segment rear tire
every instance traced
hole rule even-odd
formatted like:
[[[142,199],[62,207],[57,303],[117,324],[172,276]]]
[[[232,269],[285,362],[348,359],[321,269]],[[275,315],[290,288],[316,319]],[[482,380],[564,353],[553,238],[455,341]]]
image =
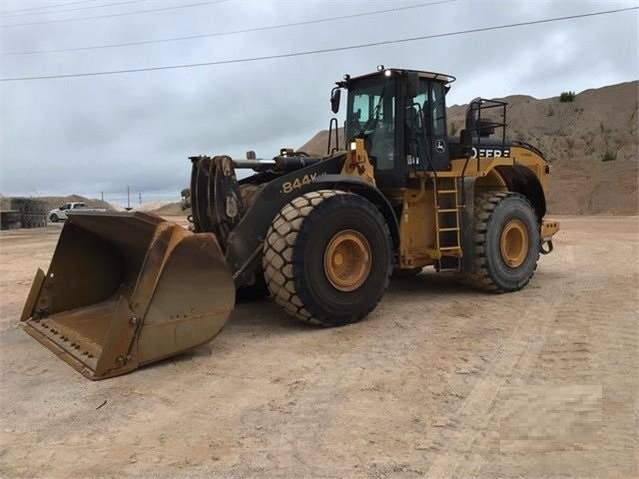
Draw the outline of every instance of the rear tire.
[[[55,214],[52,214],[50,217],[51,222],[56,223],[59,221],[59,217]]]
[[[388,226],[377,208],[363,197],[342,191],[320,190],[302,195],[285,206],[275,218],[268,232],[264,247],[263,262],[264,276],[269,290],[276,302],[288,313],[298,319],[326,326],[340,326],[359,321],[373,310],[381,299],[388,285],[392,267],[392,242]]]
[[[511,192],[496,192],[492,191],[478,196],[475,201],[475,239],[474,251],[475,255],[473,272],[463,274],[463,280],[476,289],[500,293],[518,291],[527,285],[536,270],[540,245],[540,225],[533,206],[523,195]]]

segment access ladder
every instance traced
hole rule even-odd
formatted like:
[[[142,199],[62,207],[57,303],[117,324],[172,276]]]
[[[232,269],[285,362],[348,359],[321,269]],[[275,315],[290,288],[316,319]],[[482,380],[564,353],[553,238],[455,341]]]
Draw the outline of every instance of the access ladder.
[[[437,271],[459,271],[461,267],[461,259],[462,255],[460,225],[461,208],[458,184],[459,178],[450,176],[433,175],[434,192],[436,242],[436,250],[439,256],[437,267]]]

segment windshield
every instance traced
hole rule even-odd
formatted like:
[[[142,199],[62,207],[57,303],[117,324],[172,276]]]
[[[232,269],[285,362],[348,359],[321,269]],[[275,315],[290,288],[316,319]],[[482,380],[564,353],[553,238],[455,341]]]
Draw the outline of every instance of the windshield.
[[[346,136],[350,140],[356,137],[364,137],[369,155],[378,169],[392,169],[394,162],[395,103],[394,81],[383,78],[375,78],[350,88],[349,93],[346,127]]]

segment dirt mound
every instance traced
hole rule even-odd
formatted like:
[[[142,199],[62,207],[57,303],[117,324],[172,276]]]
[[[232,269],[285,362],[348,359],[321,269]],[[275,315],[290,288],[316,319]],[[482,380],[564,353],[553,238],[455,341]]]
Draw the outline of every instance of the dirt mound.
[[[638,128],[639,82],[633,81],[596,89],[589,89],[574,96],[573,102],[561,102],[559,97],[538,100],[528,95],[513,95],[503,99],[508,102],[507,113],[507,137],[533,144],[543,151],[549,163],[553,166],[548,195],[549,212],[553,214],[638,214],[638,165],[639,133]],[[458,136],[464,124],[467,105],[454,105],[448,108],[448,131],[450,136]],[[329,132],[325,130],[319,132],[299,149],[313,155],[325,155]],[[339,129],[339,137],[343,144],[343,130]]]
[[[638,214],[638,208],[639,200],[637,182],[639,164],[636,160],[603,162],[596,159],[583,159],[585,160],[559,162],[552,167],[547,198],[549,214],[613,214],[617,215]]]
[[[508,102],[507,113],[507,137],[533,144],[542,150],[550,163],[564,161],[589,159],[600,160],[608,152],[619,160],[637,160],[637,153],[639,138],[637,113],[639,106],[639,82],[633,81],[585,91],[577,94],[572,102],[561,102],[559,97],[538,100],[530,96],[518,95],[503,98]],[[467,105],[454,105],[448,109],[449,135],[456,136],[463,127]]]
[[[305,152],[313,156],[323,156],[327,154],[328,137],[329,131],[327,130],[322,130],[301,147],[297,150]],[[341,147],[344,143],[344,128],[338,128],[338,137]],[[335,140],[333,138],[333,145],[335,144]]]
[[[151,212],[155,213],[158,210],[173,203],[170,201],[152,201],[150,202],[145,202],[140,205],[133,208],[134,211],[145,212]]]
[[[186,216],[191,213],[190,209],[183,210],[180,202],[156,202],[159,203],[163,203],[162,205],[157,205],[152,209],[145,210],[161,216]]]
[[[96,199],[92,199],[73,194],[65,197],[51,196],[43,196],[33,197],[33,199],[37,199],[44,203],[47,212],[53,209],[58,208],[63,205],[70,202],[82,202],[89,206],[97,208],[104,208],[110,211],[124,211],[124,208],[118,205]],[[0,209],[9,209],[11,203],[12,197],[6,197],[2,196],[0,202]]]

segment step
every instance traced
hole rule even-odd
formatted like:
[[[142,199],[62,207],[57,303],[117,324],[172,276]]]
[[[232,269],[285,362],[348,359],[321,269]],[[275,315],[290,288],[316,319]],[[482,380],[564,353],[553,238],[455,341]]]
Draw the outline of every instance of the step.
[[[445,247],[439,247],[440,251],[460,251],[461,253],[461,247],[459,246],[447,246]]]
[[[458,231],[461,229],[458,227],[449,227],[445,228],[441,228],[437,231],[442,232],[447,232]]]
[[[439,270],[439,274],[454,273],[458,272],[461,270],[461,266],[457,268],[440,268]]]
[[[443,208],[437,207],[438,212],[441,213],[448,213],[459,212],[459,208]]]
[[[437,193],[440,194],[449,194],[456,193],[459,191],[455,189],[452,190],[437,190]]]

